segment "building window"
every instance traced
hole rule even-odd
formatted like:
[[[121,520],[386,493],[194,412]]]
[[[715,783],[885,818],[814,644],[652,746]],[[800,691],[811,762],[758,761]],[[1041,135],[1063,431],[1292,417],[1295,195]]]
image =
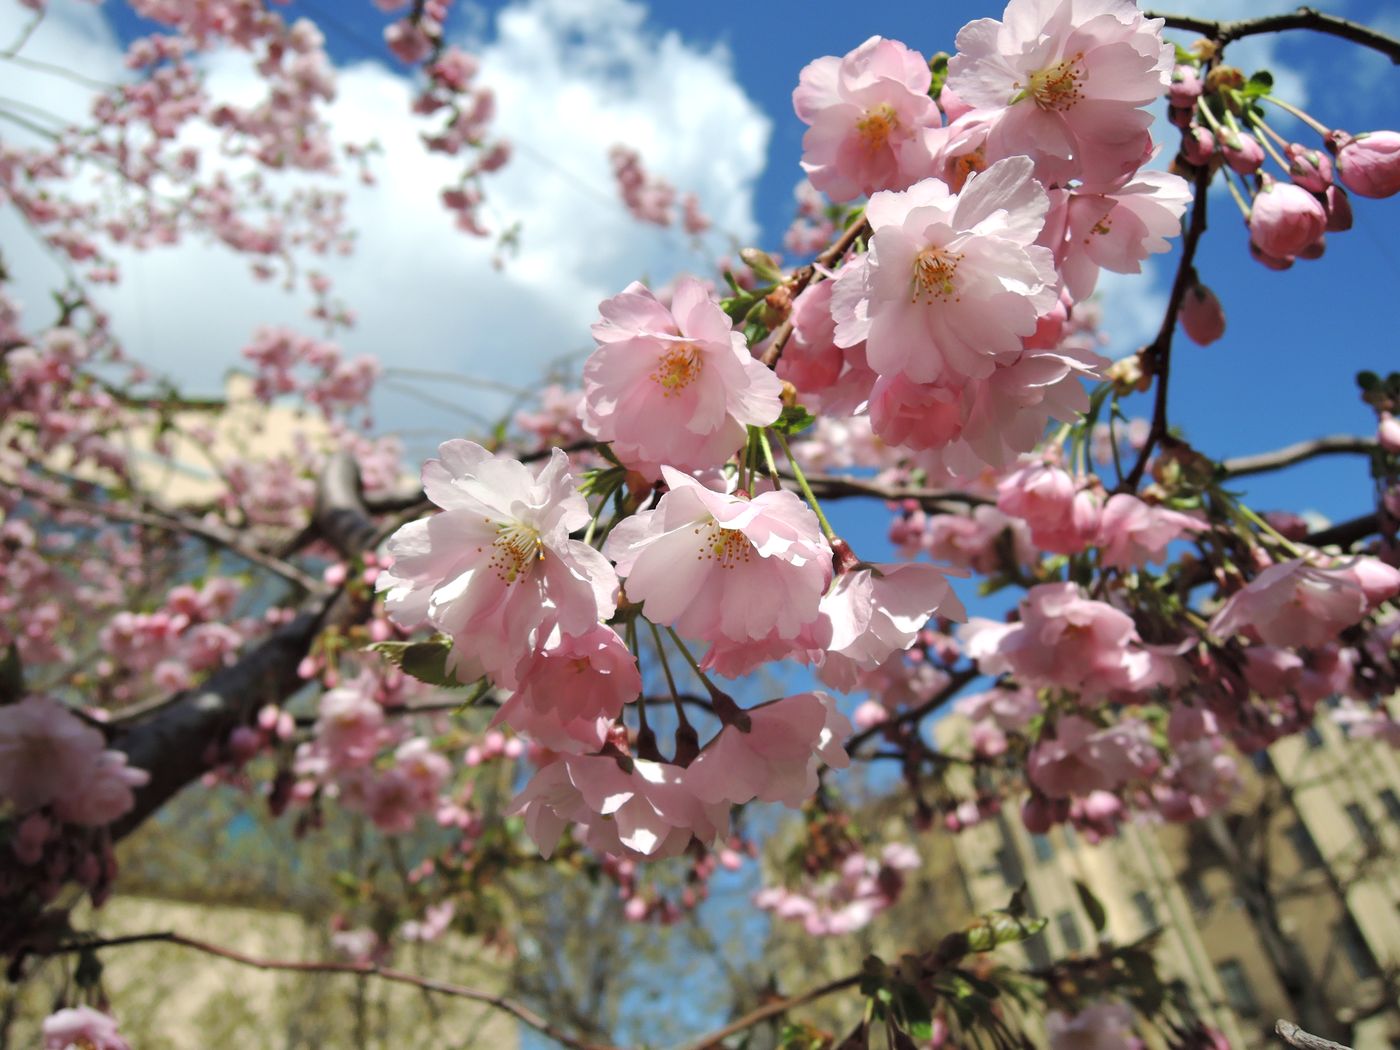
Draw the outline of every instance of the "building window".
[[[1348,915],[1339,924],[1337,932],[1340,944],[1358,978],[1365,979],[1376,976],[1379,971],[1375,958],[1352,918]]]
[[[1213,900],[1205,885],[1201,872],[1189,871],[1184,873],[1181,880],[1184,891],[1193,909],[1198,912],[1204,912],[1209,911],[1213,904]]]
[[[1035,858],[1039,862],[1046,862],[1052,859],[1054,855],[1054,845],[1048,836],[1043,834],[1031,834],[1030,838]]]
[[[1043,929],[1023,942],[1023,948],[1032,967],[1038,970],[1048,970],[1051,965],[1051,956]]]
[[[1344,806],[1347,814],[1352,823],[1358,837],[1363,846],[1368,853],[1377,852],[1380,848],[1380,842],[1375,828],[1362,806],[1358,803],[1351,803]]]
[[[1389,819],[1395,823],[1400,824],[1400,798],[1392,789],[1385,789],[1380,792],[1380,799]]]
[[[1323,866],[1324,861],[1312,837],[1304,825],[1300,823],[1296,823],[1285,832],[1291,843],[1301,868],[1305,870]]]
[[[1138,915],[1141,925],[1148,930],[1156,929],[1159,925],[1157,914],[1154,903],[1149,895],[1144,891],[1138,891],[1133,896],[1132,901]]]
[[[1006,886],[1013,889],[1019,887],[1024,881],[1024,874],[1017,854],[1013,846],[1008,843],[998,850],[996,854],[996,862]]]
[[[1259,1006],[1242,966],[1235,960],[1225,960],[1218,964],[1217,970],[1229,1004],[1236,1013],[1243,1017],[1251,1017],[1258,1014]]]
[[[1083,944],[1075,916],[1071,911],[1061,911],[1056,917],[1057,926],[1062,940],[1069,952],[1079,952]]]

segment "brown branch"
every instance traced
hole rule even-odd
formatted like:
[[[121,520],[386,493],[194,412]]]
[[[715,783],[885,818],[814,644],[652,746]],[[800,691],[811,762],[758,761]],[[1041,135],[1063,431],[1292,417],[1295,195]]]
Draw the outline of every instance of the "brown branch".
[[[1288,1044],[1301,1050],[1351,1050],[1351,1048],[1339,1043],[1310,1034],[1289,1021],[1278,1019],[1275,1026],[1275,1032]]]
[[[1348,435],[1330,435],[1293,444],[1276,450],[1224,460],[1220,466],[1225,477],[1239,477],[1283,468],[1324,455],[1351,454],[1372,455],[1378,446],[1375,439]]]
[[[764,1021],[848,988],[858,985],[862,975],[856,974],[841,978],[794,996],[778,999],[762,1005],[721,1028],[684,1045],[682,1050],[714,1050],[728,1037],[744,1031]]]
[[[127,755],[130,765],[148,772],[149,782],[135,791],[135,807],[111,827],[114,840],[130,833],[184,787],[200,777],[218,760],[217,747],[235,727],[248,724],[263,705],[284,703],[306,685],[297,668],[323,630],[344,628],[365,619],[370,603],[360,592],[343,589],[329,594],[319,593],[293,618],[229,666],[219,668],[198,686],[176,693],[146,717],[134,719],[111,744]],[[317,502],[317,529],[349,558],[363,551],[352,545],[373,539],[376,530],[360,504],[354,466],[333,458],[323,476]]]
[[[823,499],[837,499],[855,497],[870,497],[892,502],[898,502],[911,499],[917,501],[927,509],[949,512],[949,503],[967,506],[990,504],[995,501],[979,496],[954,490],[917,487],[886,487],[864,479],[840,475],[819,475],[805,474],[806,478],[815,495]],[[780,476],[787,480],[796,480],[789,472],[780,472]]]
[[[109,502],[101,503],[70,496],[50,493],[21,481],[7,483],[31,498],[57,508],[77,511],[109,520],[148,527],[174,534],[187,534],[223,548],[243,559],[270,571],[310,593],[324,592],[324,585],[295,565],[245,542],[231,530],[177,512],[160,509],[140,510]]]
[[[272,971],[317,974],[342,974],[377,978],[393,983],[405,984],[431,992],[481,1003],[511,1015],[524,1024],[572,1050],[616,1050],[608,1045],[585,1042],[561,1030],[523,1004],[501,995],[369,963],[324,961],[294,961],[267,959],[182,935],[172,931],[122,936],[104,940],[83,941],[37,950],[36,954],[48,955],[67,954],[145,943],[161,943],[174,945],[264,971]]]
[[[1334,545],[1349,547],[1380,530],[1379,516],[1374,512],[1333,525],[1304,537],[1303,542],[1315,547]]]
[[[845,254],[859,237],[870,232],[868,222],[863,218],[858,222],[852,223],[832,245],[816,257],[815,261],[797,270],[784,285],[794,299],[820,276],[817,269],[819,265],[828,268]],[[777,363],[786,344],[793,332],[793,323],[790,317],[773,331],[769,344],[761,358],[762,363],[771,368]]]
[[[925,702],[891,719],[876,724],[855,734],[845,742],[845,749],[850,755],[863,743],[893,727],[917,723],[952,699],[962,688],[977,677],[980,672],[974,667],[951,673],[948,684]]]
[[[1237,21],[1215,21],[1188,16],[1148,12],[1147,17],[1164,19],[1168,27],[1195,32],[1209,37],[1221,46],[1244,37],[1300,29],[1309,30],[1345,39],[1383,54],[1395,64],[1400,65],[1400,41],[1361,24],[1307,7],[1300,7],[1296,11]]]
[[[1156,392],[1153,415],[1147,438],[1130,473],[1119,486],[1120,491],[1135,492],[1141,480],[1152,452],[1168,432],[1167,403],[1172,341],[1179,313],[1187,293],[1196,279],[1193,262],[1198,244],[1206,228],[1208,188],[1213,174],[1207,166],[1198,172],[1194,181],[1194,197],[1189,225],[1183,240],[1182,253],[1162,323],[1154,342],[1140,352],[1144,365],[1149,365],[1156,378]]]

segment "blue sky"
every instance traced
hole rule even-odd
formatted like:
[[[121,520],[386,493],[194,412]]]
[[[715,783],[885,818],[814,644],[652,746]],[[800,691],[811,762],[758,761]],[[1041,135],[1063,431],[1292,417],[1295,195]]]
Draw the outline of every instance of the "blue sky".
[[[1330,238],[1326,258],[1280,274],[1267,271],[1247,257],[1244,229],[1232,203],[1222,195],[1212,201],[1212,222],[1197,269],[1224,302],[1230,323],[1225,339],[1205,350],[1178,339],[1171,418],[1202,451],[1219,456],[1267,449],[1320,433],[1369,431],[1371,416],[1356,398],[1352,375],[1361,368],[1387,370],[1394,356],[1390,307],[1400,286],[1400,203],[1355,200],[1356,229]],[[714,100],[717,84],[748,98],[749,143],[766,140],[766,154],[730,181],[747,195],[733,194],[727,227],[746,227],[766,247],[776,246],[791,215],[803,127],[792,114],[790,96],[802,66],[819,54],[841,54],[874,33],[897,38],[926,53],[951,48],[962,20],[1001,13],[992,5],[881,4],[854,8],[827,2],[795,5],[713,2],[628,5],[618,26],[651,47],[668,37],[718,79],[668,85],[672,71],[618,58],[615,69],[601,68],[605,90],[621,98],[666,84],[699,109]],[[1234,45],[1230,54],[1249,70],[1264,62],[1325,122],[1354,129],[1400,126],[1399,74],[1381,57],[1319,35],[1294,33]],[[1368,487],[1360,461],[1333,459],[1248,484],[1261,503],[1347,516],[1365,509]],[[334,59],[342,63],[360,62],[388,20],[367,3],[332,5],[329,0],[294,0],[287,9],[321,18]],[[1170,257],[1155,260],[1153,281],[1125,282],[1136,321],[1119,320],[1110,297],[1109,322],[1117,353],[1131,349],[1151,331],[1152,287],[1160,298],[1172,271]],[[456,7],[450,32],[481,48],[500,42],[504,17],[531,7],[524,2],[492,2]],[[553,163],[595,194],[612,190],[604,177],[578,175],[593,160],[577,149],[541,157],[539,148],[517,159],[518,170]],[[1394,5],[1349,0],[1322,6],[1350,18],[1400,30],[1400,15]],[[588,38],[591,3],[561,0],[536,13],[546,21],[566,10],[574,20],[559,39]],[[636,271],[661,280],[666,266],[700,266],[701,260],[674,247],[637,259]],[[693,184],[657,153],[656,140],[638,143],[650,168],[687,190]],[[691,180],[735,165],[737,154],[717,141],[713,164],[687,160]],[[1210,4],[1210,13],[1234,16],[1288,9],[1292,4],[1238,2]],[[123,38],[137,30],[119,4],[105,7]],[[558,85],[545,72],[534,86],[546,107]],[[663,137],[678,114],[673,109],[649,134]],[[436,354],[425,344],[422,354],[451,368],[451,353]],[[1172,9],[1205,14],[1201,0],[1191,0]],[[646,229],[635,235],[661,244],[667,235]],[[585,325],[577,325],[576,350],[588,347]],[[726,206],[699,187],[712,213]],[[528,386],[531,376],[519,370],[504,377]],[[517,358],[534,368],[540,357],[526,352]],[[608,271],[623,273],[628,260],[617,258]],[[548,306],[535,289],[525,302]],[[559,107],[553,118],[569,122],[570,111]],[[597,139],[599,155],[616,139]],[[1173,130],[1161,137],[1171,152]],[[694,74],[676,67],[676,78]]]

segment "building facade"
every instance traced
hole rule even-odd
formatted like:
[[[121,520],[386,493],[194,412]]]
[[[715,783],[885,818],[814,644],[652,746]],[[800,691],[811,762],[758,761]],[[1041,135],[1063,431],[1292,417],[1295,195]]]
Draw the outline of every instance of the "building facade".
[[[1042,836],[1028,833],[1014,810],[967,829],[955,838],[968,904],[977,912],[1004,906],[1011,891],[1024,883],[1033,913],[1049,920],[1044,932],[1021,946],[1033,966],[1092,949],[1098,936],[1075,886],[1080,882],[1101,901],[1106,915],[1105,938],[1123,945],[1160,930],[1155,954],[1165,979],[1178,983],[1201,1019],[1224,1033],[1235,1048],[1278,1047],[1272,1026],[1279,1017],[1362,1050],[1400,1048],[1400,1012],[1396,1003],[1400,952],[1400,758],[1383,740],[1349,740],[1329,717],[1306,735],[1283,740],[1240,764],[1244,789],[1228,811],[1191,824],[1126,822],[1119,835],[1094,844],[1066,824]],[[934,729],[942,747],[965,754],[966,723],[953,714]]]

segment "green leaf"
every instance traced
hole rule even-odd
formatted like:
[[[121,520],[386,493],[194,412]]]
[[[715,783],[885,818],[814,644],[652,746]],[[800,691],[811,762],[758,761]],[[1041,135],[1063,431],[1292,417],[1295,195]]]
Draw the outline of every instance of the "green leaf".
[[[463,682],[448,670],[448,661],[451,650],[451,641],[443,636],[431,640],[414,642],[390,641],[375,643],[368,647],[370,651],[377,652],[409,675],[427,684],[445,688],[462,688],[473,683]]]
[[[806,408],[800,405],[784,407],[777,421],[771,424],[771,428],[785,435],[790,435],[798,433],[810,427],[817,419]]]
[[[1271,74],[1262,70],[1254,73],[1241,91],[1242,96],[1246,99],[1254,99],[1269,95],[1273,87],[1273,79]]]
[[[12,641],[0,662],[0,705],[18,703],[25,694],[21,661],[16,643]]]
[[[1096,932],[1102,934],[1106,926],[1106,912],[1101,902],[1083,882],[1076,879],[1074,885],[1080,901]]]
[[[948,64],[950,56],[947,52],[940,51],[934,54],[929,60],[929,66],[931,74],[931,83],[928,95],[936,101],[940,96],[948,75]]]
[[[1179,43],[1173,42],[1176,55],[1176,63],[1183,65],[1190,65],[1194,66],[1198,64],[1198,57]]]

